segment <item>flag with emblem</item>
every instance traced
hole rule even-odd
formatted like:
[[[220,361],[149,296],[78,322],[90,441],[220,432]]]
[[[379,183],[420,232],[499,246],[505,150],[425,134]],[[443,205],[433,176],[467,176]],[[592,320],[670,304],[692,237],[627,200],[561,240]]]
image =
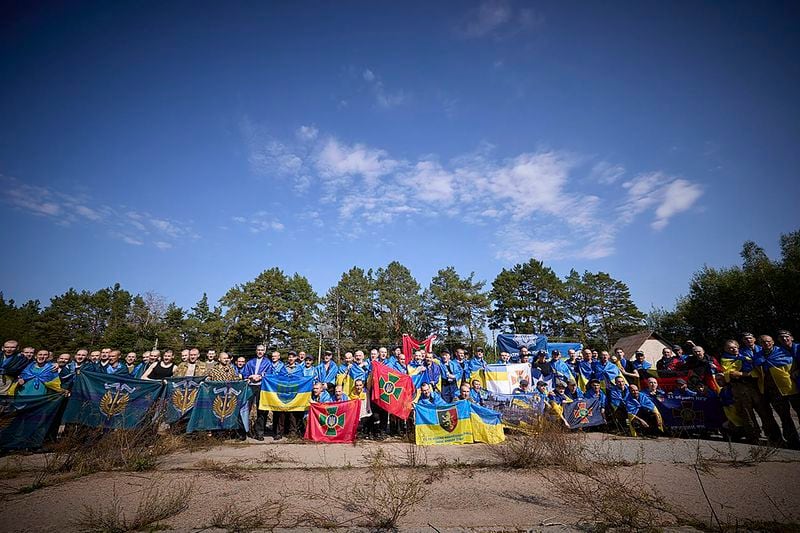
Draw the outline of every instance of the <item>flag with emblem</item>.
[[[314,377],[310,376],[304,376],[296,373],[291,375],[281,374],[275,374],[264,376],[262,380],[259,402],[259,409],[273,411],[305,411],[310,403]]]
[[[423,340],[417,340],[409,335],[405,333],[402,338],[402,349],[405,365],[413,359],[414,351],[424,348],[426,352],[432,352],[433,343],[437,336],[435,335],[431,335]]]
[[[40,447],[51,428],[58,423],[59,410],[65,399],[63,395],[57,394],[49,394],[40,396],[24,397],[0,396],[0,450],[31,449],[36,449]]]
[[[162,404],[164,408],[164,423],[173,424],[183,420],[188,420],[197,400],[201,382],[205,379],[204,375],[195,377],[174,377],[165,379],[166,384],[162,392]]]
[[[358,427],[360,411],[360,400],[355,399],[343,402],[327,403],[310,403],[306,427],[305,438],[313,441],[331,443],[351,443],[355,441]]]
[[[62,421],[65,425],[72,423],[91,427],[122,428],[126,429],[138,426],[148,418],[153,419],[154,404],[161,395],[162,385],[161,381],[143,380],[123,376],[84,371],[76,378]]]
[[[579,398],[572,402],[563,404],[563,416],[571,429],[575,429],[600,425],[605,423],[599,398],[593,398],[589,399]]]
[[[460,400],[454,403],[437,406],[415,404],[415,436],[417,445],[432,445],[474,443],[471,416],[472,411],[468,400]]]
[[[199,384],[197,397],[194,407],[191,411],[187,426],[187,432],[221,430],[249,430],[249,410],[252,393],[246,381],[204,381]]]
[[[483,386],[489,393],[511,394],[518,387],[521,380],[526,380],[532,389],[536,385],[531,383],[531,367],[529,364],[520,363],[516,364],[488,364],[485,369],[480,371],[479,377],[483,382]]]
[[[399,372],[375,360],[372,365],[372,400],[373,404],[402,419],[407,419],[412,409],[412,403],[414,396],[414,386],[410,376]]]

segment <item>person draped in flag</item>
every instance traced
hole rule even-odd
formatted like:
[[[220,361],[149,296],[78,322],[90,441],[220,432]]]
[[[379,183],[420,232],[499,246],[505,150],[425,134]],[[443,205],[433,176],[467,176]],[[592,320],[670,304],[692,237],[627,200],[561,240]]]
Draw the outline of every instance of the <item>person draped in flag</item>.
[[[133,371],[131,372],[131,376],[138,379],[141,379],[141,376],[150,365],[151,361],[151,351],[146,351],[142,353],[141,361],[135,365]],[[75,359],[77,360],[78,356],[78,352],[76,352]]]
[[[551,402],[554,402],[559,405],[563,405],[565,403],[570,403],[573,401],[566,393],[566,384],[562,381],[557,381],[554,390],[550,393],[548,397]]]
[[[305,377],[314,377],[316,380],[317,374],[317,370],[313,360],[311,357],[304,357],[302,364],[302,375]]]
[[[614,384],[617,377],[622,377],[619,367],[610,361],[609,353],[603,352],[600,356],[599,360],[594,362],[593,369],[593,378],[600,380],[601,384],[607,388]]]
[[[599,405],[601,409],[601,413],[605,419],[605,408],[607,404],[607,399],[606,394],[601,387],[600,381],[596,379],[592,379],[588,382],[588,386],[584,396],[584,400],[591,400],[595,398],[599,400]]]
[[[446,402],[452,402],[456,395],[463,378],[463,367],[459,364],[451,359],[451,355],[448,350],[443,350],[440,354],[441,362],[440,364],[442,380],[442,388],[441,395]]]
[[[15,381],[14,377],[27,365],[27,361],[21,354],[17,352],[19,345],[18,341],[11,339],[5,341],[0,356],[0,395],[5,395],[13,385]]]
[[[291,349],[287,354],[287,363],[282,367],[281,374],[292,375],[298,374],[296,375],[303,376],[303,366],[298,363],[297,357],[297,353]]]
[[[487,364],[484,358],[484,352],[483,348],[477,348],[473,357],[468,360],[465,366],[465,371],[468,377],[468,379],[473,380],[480,377],[480,370],[487,370]]]
[[[371,366],[370,361],[366,360],[364,351],[360,350],[357,350],[354,355],[354,367],[351,373],[355,379],[362,379],[366,383],[368,377],[371,372]]]
[[[128,376],[129,374],[127,366],[124,361],[121,360],[121,352],[118,350],[112,350],[109,354],[108,363],[105,368],[105,373],[118,376]]]
[[[637,385],[630,385],[624,401],[624,404],[630,424],[630,431],[632,436],[636,436],[640,432],[645,434],[656,435],[660,432],[663,432],[663,425],[661,416],[655,404],[647,394],[641,394]]]
[[[762,347],[757,344],[756,337],[752,333],[744,332],[741,336],[742,342],[740,346],[740,353],[744,356],[754,360],[762,350]]]
[[[587,391],[590,380],[593,380],[594,369],[591,349],[586,348],[581,351],[581,357],[576,366],[576,380],[579,386],[582,390]]]
[[[379,357],[382,362],[391,368],[399,372],[407,373],[407,369],[405,365],[400,358],[393,354],[389,356],[387,348],[381,347],[379,350]]]
[[[325,386],[326,385],[318,381],[313,384],[312,390],[311,401],[318,403],[328,403],[332,401],[332,398],[328,392]]]
[[[658,379],[650,375],[647,380],[647,389],[641,391],[651,397],[651,399],[661,401],[666,397],[666,393],[663,389],[659,388]]]
[[[625,403],[625,399],[628,394],[628,385],[623,376],[619,375],[615,378],[614,384],[607,388],[609,406],[613,420],[619,430],[623,430],[627,425],[628,421]]]
[[[511,357],[509,353],[504,351],[499,354],[499,359],[497,363],[497,364],[502,365],[507,365],[511,364]]]
[[[344,391],[343,385],[336,385],[333,397],[331,402],[341,402],[348,401],[350,398]]]
[[[275,350],[271,353],[270,360],[270,366],[268,367],[267,374],[273,375],[276,374],[285,374],[285,365],[282,360],[280,351]]]
[[[558,381],[566,382],[569,380],[574,378],[572,370],[566,362],[562,360],[560,351],[556,349],[551,352],[551,357],[550,366]]]
[[[75,379],[88,364],[87,359],[89,351],[85,349],[80,349],[76,351],[73,360],[68,363],[66,369],[67,374],[66,379],[62,378],[62,388],[71,388]]]
[[[434,391],[429,383],[423,383],[420,389],[420,393],[419,397],[415,403],[418,404],[436,407],[446,405],[446,403],[436,391]]]
[[[263,441],[266,432],[266,428],[269,412],[268,410],[263,410],[259,408],[259,401],[261,390],[261,383],[264,376],[270,373],[271,362],[266,356],[266,345],[256,345],[256,356],[248,361],[245,365],[243,371],[243,378],[247,380],[252,392],[252,400],[256,407],[257,414],[255,423],[251,431],[253,438],[259,441]]]
[[[27,365],[20,373],[14,393],[19,396],[42,396],[49,392],[60,393],[63,391],[60,384],[58,365],[49,361],[49,350],[39,350],[36,354],[34,360]]]
[[[442,370],[440,364],[435,359],[433,353],[426,353],[425,357],[424,366],[425,377],[423,381],[429,383],[434,391],[439,392],[442,386]]]
[[[482,382],[478,379],[474,379],[471,383],[471,387],[470,394],[475,404],[483,405],[485,400],[488,398],[488,394],[482,387]]]
[[[317,380],[325,384],[330,395],[334,393],[336,384],[336,378],[338,374],[338,367],[332,359],[334,354],[330,351],[325,351],[323,354],[322,362],[317,365]]]
[[[791,374],[795,362],[790,352],[780,346],[776,346],[772,337],[767,335],[763,335],[759,338],[762,349],[754,359],[754,365],[760,369],[758,383],[760,392],[764,395],[765,399],[777,413],[780,418],[783,436],[789,446],[793,448],[800,448],[800,439],[793,419],[791,415],[791,407],[796,413],[800,413],[800,399],[797,395],[797,386]]]
[[[337,384],[343,383],[345,379],[349,377],[349,373],[354,363],[354,358],[353,353],[348,351],[344,354],[343,359],[338,365],[337,372]]]
[[[462,384],[460,388],[458,397],[455,399],[460,400],[467,400],[474,403],[478,403],[472,395],[470,386],[466,384]],[[451,401],[447,403],[452,403]]]

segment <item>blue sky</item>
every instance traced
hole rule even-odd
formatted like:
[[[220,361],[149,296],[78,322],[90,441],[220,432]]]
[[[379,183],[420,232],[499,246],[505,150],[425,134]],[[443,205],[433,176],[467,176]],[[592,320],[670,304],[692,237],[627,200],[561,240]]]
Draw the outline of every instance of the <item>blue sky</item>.
[[[424,286],[439,268],[450,265],[490,282],[501,269],[536,256],[564,276],[570,268],[606,271],[629,284],[634,300],[645,312],[653,305],[671,307],[698,267],[738,264],[742,241],[754,239],[776,257],[779,234],[797,229],[800,120],[799,4],[736,2],[525,3],[494,1],[438,3],[262,2],[234,7],[221,3],[135,4],[74,2],[4,7],[0,32],[0,181],[0,241],[5,252],[0,271],[0,290],[15,300],[47,299],[71,287],[97,289],[118,282],[133,292],[154,291],[188,308],[206,291],[213,300],[272,265],[304,274],[321,295],[352,265],[374,269],[399,259]]]

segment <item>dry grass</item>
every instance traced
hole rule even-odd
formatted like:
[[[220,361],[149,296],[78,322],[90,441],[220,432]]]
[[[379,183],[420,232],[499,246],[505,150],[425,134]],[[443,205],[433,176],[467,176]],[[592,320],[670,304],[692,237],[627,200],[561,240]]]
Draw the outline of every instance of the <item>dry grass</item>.
[[[207,472],[215,476],[231,480],[238,480],[247,479],[246,469],[237,464],[229,463],[225,463],[212,459],[204,459],[194,463],[194,468]]]
[[[509,435],[504,443],[499,445],[487,445],[490,452],[497,461],[499,466],[508,468],[559,467],[575,469],[584,456],[586,450],[585,433],[571,432],[562,425],[542,418],[536,424],[517,429],[513,435]]]
[[[185,484],[160,486],[159,480],[155,480],[149,487],[141,492],[136,510],[127,514],[115,489],[108,503],[102,503],[96,506],[84,506],[82,513],[72,524],[77,530],[88,533],[122,533],[147,529],[153,530],[160,521],[173,517],[187,509],[190,495],[193,489],[193,484]]]
[[[222,507],[213,513],[211,521],[207,527],[221,529],[231,532],[246,532],[256,530],[265,530],[272,531],[277,528],[287,528],[296,527],[297,521],[287,514],[288,507],[288,498],[282,497],[278,499],[260,503],[254,508],[247,510],[243,510],[235,503]]]

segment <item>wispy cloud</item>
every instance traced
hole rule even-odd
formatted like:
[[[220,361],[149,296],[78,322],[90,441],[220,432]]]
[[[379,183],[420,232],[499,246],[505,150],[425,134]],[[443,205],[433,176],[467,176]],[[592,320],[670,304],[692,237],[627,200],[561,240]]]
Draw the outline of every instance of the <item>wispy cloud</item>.
[[[303,182],[303,189],[314,193],[321,207],[315,207],[310,197],[308,204],[312,209],[335,209],[334,226],[343,237],[359,237],[367,228],[422,216],[452,218],[468,224],[479,224],[494,228],[497,257],[502,260],[515,260],[534,255],[542,259],[565,258],[601,258],[614,253],[616,238],[620,230],[646,211],[653,216],[652,229],[659,230],[667,225],[671,217],[690,208],[702,194],[701,186],[684,179],[657,172],[642,174],[621,183],[626,171],[621,165],[605,162],[591,164],[591,158],[563,151],[542,149],[503,158],[497,157],[493,146],[485,143],[473,151],[447,161],[430,154],[417,159],[398,158],[387,150],[362,143],[350,143],[333,136],[320,133],[310,140],[286,142],[268,138],[261,139],[253,145],[281,144],[287,155],[298,159],[297,167],[288,173],[279,158],[271,161],[272,167],[259,167],[259,173]],[[233,219],[255,232],[274,230],[274,219],[263,213],[260,218],[241,216]],[[587,185],[599,188],[600,192],[588,193]]]
[[[366,84],[374,98],[377,105],[382,108],[387,109],[399,106],[403,104],[407,101],[408,97],[407,93],[401,89],[389,91],[380,77],[372,69],[365,69],[362,73],[361,77]]]
[[[518,7],[515,2],[507,0],[484,0],[476,7],[467,11],[458,21],[455,27],[456,34],[466,38],[478,38],[490,36],[497,38],[509,37],[535,28],[541,21],[541,17],[531,9],[526,7]]]
[[[20,212],[46,218],[61,226],[92,224],[105,229],[107,234],[113,238],[134,246],[141,246],[148,242],[160,249],[168,249],[178,242],[199,238],[190,224],[165,217],[156,217],[145,211],[141,212],[122,206],[115,208],[102,204],[85,194],[77,195],[69,194],[54,188],[28,184],[16,178],[0,175],[0,183],[3,187],[2,201]]]
[[[240,216],[231,217],[233,221],[248,228],[250,232],[256,234],[268,231],[281,231],[285,228],[284,224],[271,215],[266,211],[259,211],[248,217]]]

